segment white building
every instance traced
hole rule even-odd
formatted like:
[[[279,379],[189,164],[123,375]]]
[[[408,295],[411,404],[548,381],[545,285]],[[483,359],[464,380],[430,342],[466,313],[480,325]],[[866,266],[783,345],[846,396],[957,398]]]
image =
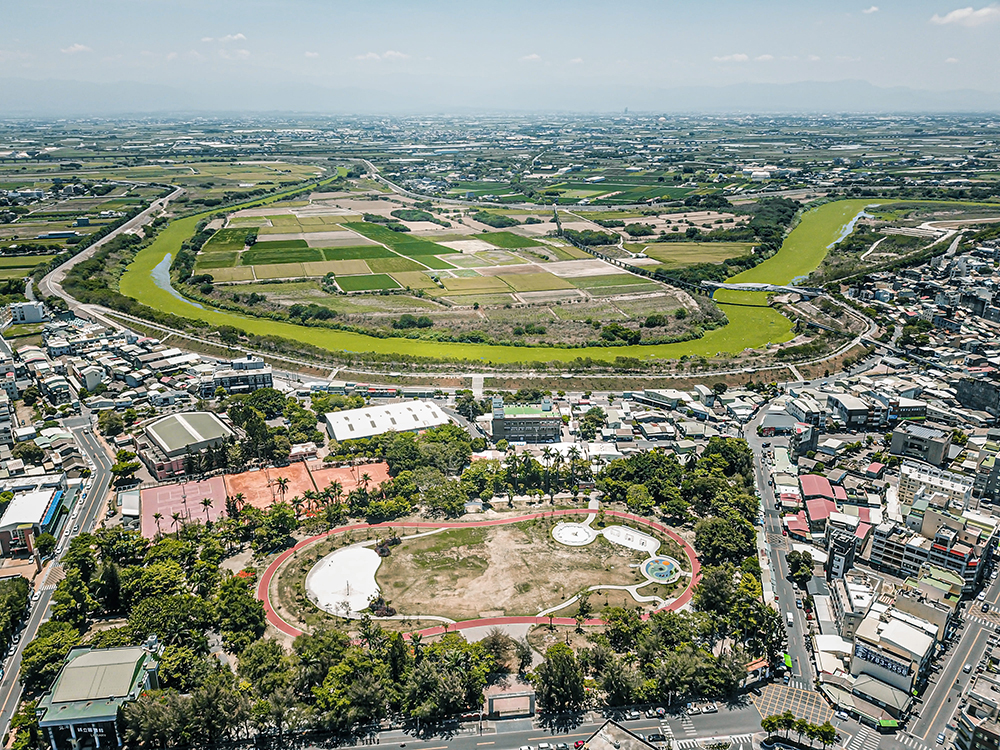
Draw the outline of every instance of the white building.
[[[418,432],[449,423],[450,419],[434,402],[414,400],[379,406],[348,410],[326,414],[325,419],[330,437],[339,441],[372,437],[390,432]]]

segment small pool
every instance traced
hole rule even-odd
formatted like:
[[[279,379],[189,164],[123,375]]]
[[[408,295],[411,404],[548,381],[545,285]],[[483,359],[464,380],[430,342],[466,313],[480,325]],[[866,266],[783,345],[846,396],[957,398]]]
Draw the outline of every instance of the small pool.
[[[664,583],[674,581],[680,574],[680,568],[676,561],[666,557],[654,557],[645,562],[643,570],[646,576],[653,580]]]

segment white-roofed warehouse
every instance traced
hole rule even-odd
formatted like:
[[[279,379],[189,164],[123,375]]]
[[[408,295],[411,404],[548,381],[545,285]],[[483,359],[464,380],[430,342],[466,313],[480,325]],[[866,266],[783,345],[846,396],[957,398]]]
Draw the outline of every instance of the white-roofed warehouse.
[[[437,404],[427,401],[414,400],[378,406],[327,413],[325,419],[330,437],[338,441],[371,437],[391,432],[418,432],[448,423],[450,419]]]

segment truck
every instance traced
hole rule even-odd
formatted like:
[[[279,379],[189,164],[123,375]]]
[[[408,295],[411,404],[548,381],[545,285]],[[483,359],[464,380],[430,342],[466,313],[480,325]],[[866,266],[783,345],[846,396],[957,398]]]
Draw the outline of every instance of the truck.
[[[792,612],[786,612],[786,620],[788,628],[794,627],[794,617]]]

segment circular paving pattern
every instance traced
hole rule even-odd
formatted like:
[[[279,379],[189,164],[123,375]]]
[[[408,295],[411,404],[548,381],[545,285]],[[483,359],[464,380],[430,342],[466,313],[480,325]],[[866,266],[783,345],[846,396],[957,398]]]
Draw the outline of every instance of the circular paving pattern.
[[[554,539],[563,544],[569,546],[586,546],[599,536],[599,532],[591,528],[589,524],[573,522],[560,522],[553,528],[552,533]]]
[[[679,563],[672,558],[664,556],[657,556],[650,559],[643,563],[642,570],[645,576],[651,580],[660,583],[671,583],[677,580],[680,576],[682,571]]]

